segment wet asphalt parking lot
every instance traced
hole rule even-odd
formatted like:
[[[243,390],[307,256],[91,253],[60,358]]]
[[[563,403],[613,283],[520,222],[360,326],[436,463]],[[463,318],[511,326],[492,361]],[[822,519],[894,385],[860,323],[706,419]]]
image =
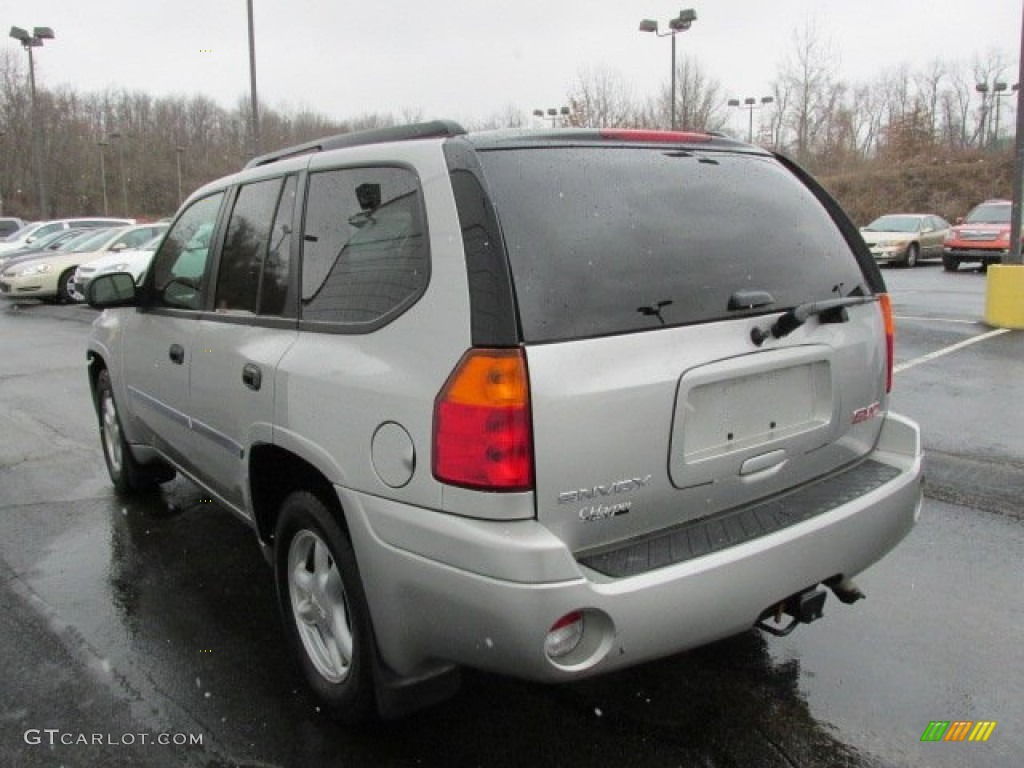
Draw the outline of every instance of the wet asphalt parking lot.
[[[1024,749],[1024,512],[1024,331],[997,332],[981,323],[986,276],[975,272],[945,273],[935,264],[914,269],[885,271],[897,314],[895,409],[921,423],[927,458],[926,499],[920,523],[894,553],[856,579],[869,598],[849,608],[830,597],[824,619],[779,640],[754,631],[692,652],[599,679],[551,688],[469,671],[456,698],[406,719],[361,729],[343,728],[320,714],[292,665],[275,607],[271,574],[247,529],[185,481],[177,480],[152,499],[127,503],[114,496],[105,472],[86,381],[84,350],[93,311],[84,307],[0,305],[0,616],[0,766],[902,766],[1019,766]],[[930,721],[995,721],[988,742],[921,742]]]

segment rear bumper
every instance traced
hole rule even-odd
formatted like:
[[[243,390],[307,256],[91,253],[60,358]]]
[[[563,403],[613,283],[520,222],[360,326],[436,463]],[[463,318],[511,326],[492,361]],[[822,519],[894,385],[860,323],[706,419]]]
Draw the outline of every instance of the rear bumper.
[[[382,658],[399,675],[415,675],[445,663],[455,663],[539,681],[557,681],[598,674],[680,652],[751,628],[764,610],[793,594],[836,575],[855,576],[890,551],[912,528],[920,513],[922,457],[918,429],[911,421],[889,414],[871,459],[898,469],[894,477],[872,491],[784,529],[709,554],[625,578],[611,578],[581,565],[561,543],[536,521],[488,522],[445,515],[338,488],[363,578]],[[544,637],[557,619],[575,610],[585,611],[585,630],[580,649],[555,664],[543,651]]]

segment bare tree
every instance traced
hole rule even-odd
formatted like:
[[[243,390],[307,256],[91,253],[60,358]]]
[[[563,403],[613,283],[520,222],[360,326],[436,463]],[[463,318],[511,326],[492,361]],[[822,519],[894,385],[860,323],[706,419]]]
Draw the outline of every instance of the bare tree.
[[[975,56],[972,62],[973,75],[976,86],[983,86],[986,90],[981,93],[981,106],[979,111],[978,128],[975,135],[976,142],[979,147],[988,146],[995,137],[994,115],[998,114],[998,109],[995,105],[995,100],[999,98],[993,90],[994,83],[1002,79],[1007,68],[1008,64],[1003,53],[996,49],[989,49],[984,56]]]
[[[793,34],[792,56],[782,64],[780,78],[791,96],[787,122],[795,135],[795,154],[799,162],[808,162],[811,157],[813,141],[830,117],[831,106],[835,103],[837,91],[832,75],[835,65],[835,56],[831,42],[822,38],[813,18]]]
[[[924,106],[928,116],[930,129],[934,138],[939,139],[938,127],[940,118],[939,111],[939,104],[941,96],[941,86],[947,75],[947,65],[939,59],[933,59],[922,71],[915,75],[915,81],[918,97]]]
[[[600,66],[581,70],[567,96],[569,102],[570,114],[567,122],[572,126],[601,128],[606,127],[620,127],[630,125],[634,112],[631,93],[618,73],[604,66]]]
[[[500,112],[493,113],[482,121],[467,121],[465,127],[480,130],[507,128],[522,128],[528,126],[528,120],[524,112],[519,106],[509,103],[504,106]]]

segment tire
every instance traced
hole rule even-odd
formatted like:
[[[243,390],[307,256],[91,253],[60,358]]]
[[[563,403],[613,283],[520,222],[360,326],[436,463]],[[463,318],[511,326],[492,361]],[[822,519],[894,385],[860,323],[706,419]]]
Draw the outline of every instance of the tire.
[[[916,266],[918,262],[919,251],[919,247],[917,243],[911,243],[907,248],[902,263],[902,267],[911,268]]]
[[[956,272],[959,268],[959,261],[954,257],[943,255],[942,260],[944,270],[948,272]]]
[[[108,472],[116,492],[127,496],[150,492],[159,484],[173,479],[175,475],[174,469],[163,463],[143,465],[136,461],[125,439],[119,413],[113,393],[109,372],[105,369],[97,375],[96,390],[96,408],[104,457]]]
[[[274,558],[278,601],[286,631],[308,684],[332,716],[343,722],[352,724],[366,721],[375,714],[374,667],[376,648],[363,587],[351,542],[329,505],[314,493],[296,490],[283,501],[276,528]]]
[[[77,303],[73,286],[74,280],[74,275],[77,267],[72,267],[62,273],[58,279],[56,297],[58,303]]]

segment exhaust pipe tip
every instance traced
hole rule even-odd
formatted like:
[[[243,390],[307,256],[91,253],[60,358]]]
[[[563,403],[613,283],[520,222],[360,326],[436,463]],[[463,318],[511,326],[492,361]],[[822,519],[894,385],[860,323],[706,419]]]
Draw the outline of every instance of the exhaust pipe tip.
[[[842,603],[849,605],[854,603],[866,597],[865,593],[850,579],[842,576],[838,576],[825,582],[825,583]]]

